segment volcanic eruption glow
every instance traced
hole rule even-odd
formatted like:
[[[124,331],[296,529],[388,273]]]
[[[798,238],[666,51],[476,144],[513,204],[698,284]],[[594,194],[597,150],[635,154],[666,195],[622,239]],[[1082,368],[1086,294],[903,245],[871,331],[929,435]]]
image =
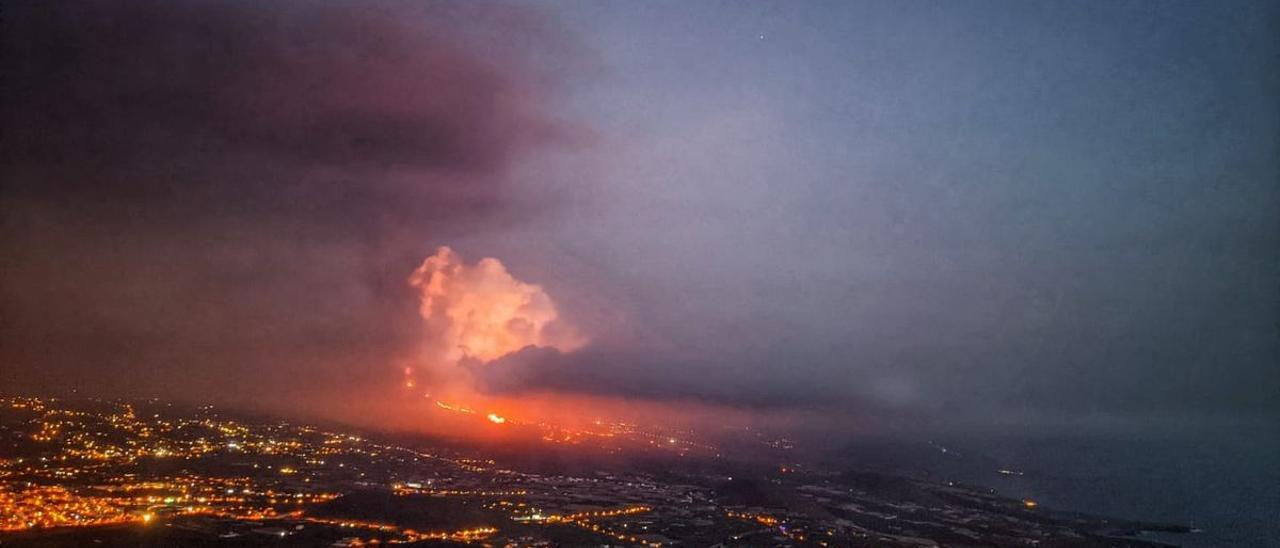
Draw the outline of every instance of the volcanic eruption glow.
[[[682,428],[698,420],[722,428],[724,424],[744,420],[742,412],[694,402],[660,402],[529,389],[498,394],[485,391],[475,375],[484,368],[506,367],[500,358],[533,346],[568,353],[587,345],[588,338],[562,317],[551,296],[541,286],[516,279],[497,258],[485,258],[469,264],[449,247],[441,247],[413,272],[407,283],[418,291],[424,336],[420,353],[412,365],[403,367],[402,389],[415,396],[396,405],[415,405],[419,422],[412,427],[471,437],[526,436],[554,443],[578,445],[585,442],[615,446],[625,437],[627,443],[682,453],[692,451],[713,454],[719,451]]]
[[[436,409],[454,417],[469,415],[492,424],[507,425],[541,424],[546,414],[539,411],[560,407],[529,403],[533,398],[517,396],[495,397],[477,389],[471,372],[478,367],[498,367],[491,362],[531,346],[569,352],[582,347],[588,340],[562,318],[552,298],[538,285],[519,280],[497,258],[485,258],[470,264],[449,247],[441,247],[413,272],[407,283],[419,292],[419,312],[423,321],[424,337],[420,354],[414,365],[404,367],[403,387],[408,391],[420,386],[429,389],[425,399],[433,400]],[[456,424],[465,434],[476,433],[478,423],[466,421]],[[525,420],[513,420],[509,412],[514,412]]]
[[[558,311],[550,296],[540,287],[514,278],[500,261],[494,258],[484,258],[474,264],[467,264],[449,247],[440,247],[435,254],[427,258],[410,277],[409,284],[420,291],[420,312],[426,327],[428,343],[428,360],[443,365],[456,365],[461,360],[470,359],[485,363],[529,346],[548,347],[567,352],[581,347],[586,341],[577,331],[560,320]]]

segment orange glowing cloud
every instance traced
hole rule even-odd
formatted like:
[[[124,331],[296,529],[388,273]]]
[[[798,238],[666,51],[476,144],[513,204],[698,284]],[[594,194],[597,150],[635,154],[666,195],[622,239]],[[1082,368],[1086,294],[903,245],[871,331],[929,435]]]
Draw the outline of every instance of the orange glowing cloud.
[[[567,352],[581,347],[586,341],[577,331],[562,320],[552,299],[539,285],[527,283],[513,277],[498,259],[484,258],[474,264],[467,264],[449,247],[440,247],[435,254],[425,259],[409,278],[410,285],[420,291],[420,312],[427,332],[425,354],[427,365],[440,370],[466,359],[486,363],[529,346],[548,347]]]

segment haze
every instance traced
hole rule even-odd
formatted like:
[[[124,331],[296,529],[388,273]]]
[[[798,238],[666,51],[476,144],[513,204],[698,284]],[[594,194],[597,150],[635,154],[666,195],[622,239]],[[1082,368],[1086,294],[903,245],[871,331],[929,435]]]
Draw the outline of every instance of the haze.
[[[1222,416],[1274,417],[1280,407],[1277,182],[1280,117],[1275,3],[738,2],[470,4],[133,1],[12,4],[3,16],[3,252],[0,386],[7,390],[210,401],[355,422],[421,429],[414,406],[432,389],[498,402],[570,401],[625,412],[714,408],[735,414],[835,413],[856,424],[1073,424],[1083,421],[1206,420]],[[434,302],[427,305],[430,272],[453,272]]]

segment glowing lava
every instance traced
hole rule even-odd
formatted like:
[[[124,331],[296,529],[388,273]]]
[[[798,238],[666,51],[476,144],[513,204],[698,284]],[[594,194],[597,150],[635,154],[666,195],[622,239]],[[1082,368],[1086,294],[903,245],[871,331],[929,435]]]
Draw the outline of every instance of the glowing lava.
[[[470,414],[474,414],[476,412],[470,408],[459,406],[452,405],[441,401],[436,400],[436,405],[443,409],[455,412]]]
[[[489,413],[486,418],[491,422],[497,424],[502,424],[506,422],[505,418],[494,413]]]

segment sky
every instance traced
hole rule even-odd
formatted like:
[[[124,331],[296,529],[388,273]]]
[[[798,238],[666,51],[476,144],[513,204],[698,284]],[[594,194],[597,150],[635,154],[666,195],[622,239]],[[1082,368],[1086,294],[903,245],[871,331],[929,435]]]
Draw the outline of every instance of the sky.
[[[3,167],[0,384],[4,389],[178,398],[361,417],[359,403],[409,383],[476,397],[582,397],[645,406],[698,405],[761,413],[824,409],[861,417],[1061,422],[1083,417],[1199,417],[1280,413],[1280,102],[1280,8],[1266,2],[821,2],[259,3],[184,1],[27,3],[7,7],[3,24]]]

